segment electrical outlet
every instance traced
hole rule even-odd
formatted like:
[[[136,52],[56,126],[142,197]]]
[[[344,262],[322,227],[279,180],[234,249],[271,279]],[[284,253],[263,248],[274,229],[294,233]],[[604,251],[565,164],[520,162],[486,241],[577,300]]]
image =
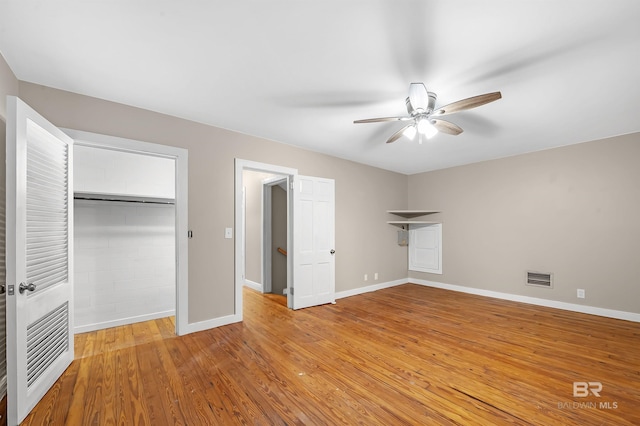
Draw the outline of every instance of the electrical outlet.
[[[584,299],[586,297],[585,290],[583,289],[577,289],[577,298],[581,298]]]
[[[364,274],[364,281],[368,281],[368,275],[366,274]]]
[[[374,280],[378,280],[378,274],[377,271],[374,275]]]

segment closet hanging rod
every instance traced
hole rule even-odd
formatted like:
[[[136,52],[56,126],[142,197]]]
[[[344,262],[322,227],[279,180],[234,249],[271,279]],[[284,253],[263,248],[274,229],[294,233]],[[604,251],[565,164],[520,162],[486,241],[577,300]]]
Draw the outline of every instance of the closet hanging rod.
[[[76,192],[74,195],[74,199],[80,200],[95,201],[118,202],[149,204],[175,205],[175,199],[154,197],[136,196],[132,196],[116,194],[85,193],[80,192]]]

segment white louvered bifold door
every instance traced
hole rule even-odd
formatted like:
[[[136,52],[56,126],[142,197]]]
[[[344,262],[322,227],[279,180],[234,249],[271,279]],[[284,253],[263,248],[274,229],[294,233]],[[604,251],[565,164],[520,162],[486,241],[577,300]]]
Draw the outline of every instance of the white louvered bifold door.
[[[8,420],[10,425],[21,422],[73,360],[73,317],[72,306],[73,284],[72,239],[73,235],[72,158],[72,140],[58,129],[17,98],[10,97],[8,102],[7,145],[7,285],[13,285],[13,294],[7,295],[7,312]]]

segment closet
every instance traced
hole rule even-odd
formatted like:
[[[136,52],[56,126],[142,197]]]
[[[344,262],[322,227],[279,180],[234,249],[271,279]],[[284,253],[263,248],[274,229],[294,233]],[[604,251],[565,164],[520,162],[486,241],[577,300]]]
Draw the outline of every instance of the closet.
[[[175,204],[175,159],[80,145],[75,145],[74,150],[74,306],[75,332],[83,332],[174,315],[176,303]]]

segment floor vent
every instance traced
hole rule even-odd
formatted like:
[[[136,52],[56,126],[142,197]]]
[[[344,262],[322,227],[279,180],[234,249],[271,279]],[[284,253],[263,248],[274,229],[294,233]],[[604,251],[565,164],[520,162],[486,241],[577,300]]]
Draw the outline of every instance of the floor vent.
[[[552,288],[553,286],[552,278],[552,274],[527,271],[526,284],[529,285],[541,287]]]

